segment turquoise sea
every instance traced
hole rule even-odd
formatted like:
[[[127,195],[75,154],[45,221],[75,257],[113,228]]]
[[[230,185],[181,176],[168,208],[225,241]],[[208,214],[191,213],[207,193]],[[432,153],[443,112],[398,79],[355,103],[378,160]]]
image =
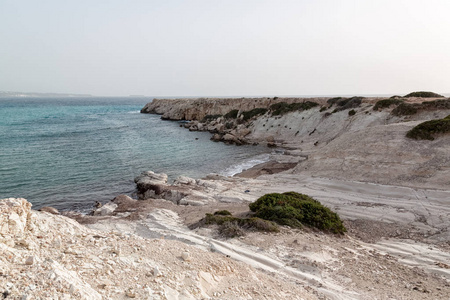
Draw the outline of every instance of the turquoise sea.
[[[210,141],[210,134],[206,132],[192,132],[180,127],[180,123],[171,121],[162,121],[158,115],[142,114],[138,112],[152,98],[112,97],[66,98],[0,98],[0,198],[21,197],[28,199],[35,209],[44,206],[52,206],[61,210],[71,210],[88,211],[96,201],[107,202],[119,194],[133,195],[135,188],[133,178],[143,171],[151,170],[168,174],[171,181],[180,175],[200,178],[211,172],[231,175],[247,167],[268,159],[268,149],[260,146],[234,146]]]

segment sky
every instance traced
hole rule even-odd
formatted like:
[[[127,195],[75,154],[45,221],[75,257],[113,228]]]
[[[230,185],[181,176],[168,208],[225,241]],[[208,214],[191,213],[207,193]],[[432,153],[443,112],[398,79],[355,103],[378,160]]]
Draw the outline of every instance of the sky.
[[[145,95],[150,96],[244,96],[402,94],[420,90],[450,93],[450,48],[450,1],[446,0],[313,0],[189,0],[184,1],[168,0],[157,1],[81,0],[44,0],[38,1],[0,0],[0,91],[71,93],[84,93],[101,96]]]

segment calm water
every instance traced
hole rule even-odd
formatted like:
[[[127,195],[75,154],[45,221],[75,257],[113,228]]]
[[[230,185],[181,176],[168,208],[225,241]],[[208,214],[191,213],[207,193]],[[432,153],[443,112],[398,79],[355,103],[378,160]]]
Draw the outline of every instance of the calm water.
[[[140,109],[152,99],[146,98],[16,98],[12,99],[0,98],[0,198],[11,197],[23,197],[33,203],[33,208],[44,206],[53,206],[59,209],[84,210],[91,207],[95,201],[105,202],[122,193],[131,195],[135,188],[133,178],[141,172],[148,170],[167,173],[172,180],[181,175],[199,178],[211,172],[226,174],[234,173],[244,166],[249,166],[268,159],[267,148],[256,146],[232,146],[209,141],[210,134],[205,132],[192,132],[180,127],[178,122],[162,121],[159,116],[139,113]]]

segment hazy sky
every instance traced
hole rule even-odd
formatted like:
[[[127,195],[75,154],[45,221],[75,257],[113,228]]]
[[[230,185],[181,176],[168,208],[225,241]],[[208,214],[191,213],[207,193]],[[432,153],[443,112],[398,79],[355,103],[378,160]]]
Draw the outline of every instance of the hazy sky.
[[[75,93],[88,93],[96,95],[120,95],[141,94],[152,96],[315,95],[358,94],[398,94],[419,90],[429,90],[441,93],[450,92],[450,0],[422,0],[341,0],[257,0],[127,1],[109,0],[85,1],[53,0],[43,1],[0,0],[0,91]]]

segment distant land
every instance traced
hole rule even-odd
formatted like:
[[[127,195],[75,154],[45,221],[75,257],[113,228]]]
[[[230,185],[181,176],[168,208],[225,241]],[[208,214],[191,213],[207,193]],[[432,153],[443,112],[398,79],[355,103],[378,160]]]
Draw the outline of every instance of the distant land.
[[[88,94],[76,94],[56,93],[44,93],[24,92],[18,92],[4,91],[0,91],[0,98],[3,97],[92,97],[92,95]]]

